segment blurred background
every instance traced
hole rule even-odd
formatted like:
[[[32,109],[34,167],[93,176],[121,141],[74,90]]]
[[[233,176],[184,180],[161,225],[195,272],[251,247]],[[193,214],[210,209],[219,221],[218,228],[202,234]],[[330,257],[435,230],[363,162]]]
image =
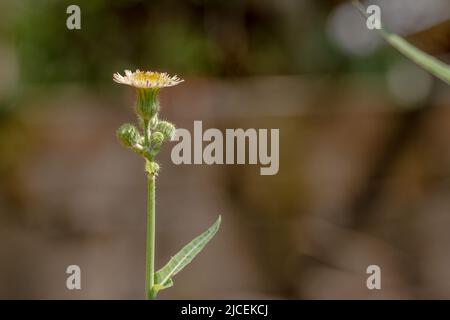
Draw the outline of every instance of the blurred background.
[[[450,88],[414,65],[366,28],[364,18],[345,0],[248,0],[124,1],[1,0],[0,5],[0,299],[143,299],[144,293],[146,182],[141,158],[116,143],[115,131],[122,123],[133,121],[134,90],[112,83],[112,73],[137,68],[170,72],[186,79],[182,85],[161,92],[162,117],[190,130],[194,120],[203,120],[203,128],[280,128],[280,172],[275,176],[259,176],[259,165],[173,165],[169,156],[173,143],[165,145],[159,159],[162,167],[157,184],[157,267],[163,266],[173,254],[222,214],[223,222],[218,235],[186,269],[174,278],[175,286],[160,293],[160,299],[209,299],[450,298]],[[367,3],[380,5],[385,26],[427,52],[450,64],[450,2],[446,0],[374,0]],[[366,289],[366,267],[373,264],[381,266],[382,290]],[[81,266],[81,290],[66,290],[66,267],[72,264]],[[66,29],[66,7],[74,3],[81,7],[81,30]]]

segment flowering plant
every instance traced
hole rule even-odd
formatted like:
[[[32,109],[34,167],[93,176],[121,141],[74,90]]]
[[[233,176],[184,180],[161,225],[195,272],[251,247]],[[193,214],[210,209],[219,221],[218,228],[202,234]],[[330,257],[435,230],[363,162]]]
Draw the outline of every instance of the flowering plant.
[[[137,97],[135,109],[138,119],[140,130],[132,124],[126,123],[119,127],[117,131],[117,137],[122,144],[144,158],[145,162],[145,171],[147,175],[147,229],[146,252],[146,273],[145,290],[147,299],[155,299],[158,292],[173,285],[172,278],[188,264],[204,247],[218,231],[221,221],[220,215],[212,226],[181,249],[163,268],[155,272],[155,180],[159,170],[159,166],[155,159],[165,141],[171,140],[175,133],[175,126],[169,122],[158,119],[160,107],[158,96],[160,89],[177,85],[184,81],[176,76],[170,76],[165,73],[138,70],[134,72],[126,70],[124,77],[118,73],[113,74],[113,80],[118,83],[136,87]]]

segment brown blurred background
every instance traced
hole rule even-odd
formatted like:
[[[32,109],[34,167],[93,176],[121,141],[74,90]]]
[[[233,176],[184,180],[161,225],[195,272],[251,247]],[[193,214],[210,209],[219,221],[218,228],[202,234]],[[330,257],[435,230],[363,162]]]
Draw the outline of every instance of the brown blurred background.
[[[0,4],[0,298],[61,299],[140,299],[144,297],[145,208],[146,188],[142,160],[116,143],[115,130],[121,123],[133,121],[133,90],[111,82],[112,73],[135,68],[157,70],[177,74],[187,81],[161,93],[162,115],[180,127],[191,129],[194,120],[203,120],[203,128],[280,128],[280,170],[276,176],[260,176],[258,165],[172,165],[170,158],[171,143],[165,146],[159,160],[162,167],[157,186],[157,267],[161,266],[184,245],[222,214],[223,224],[217,236],[187,268],[174,278],[175,286],[160,293],[160,299],[288,298],[293,299],[354,298],[450,298],[450,88],[418,68],[382,41],[374,31],[368,31],[362,18],[346,1],[272,0],[105,1],[2,0]],[[404,36],[425,51],[450,63],[450,2],[446,0],[393,0],[368,2],[382,6],[382,19],[390,30]],[[374,263],[382,267],[382,291],[366,289],[366,267]],[[73,264],[81,266],[83,290],[66,290],[66,266]],[[81,7],[81,30],[66,29],[66,7],[72,3]]]

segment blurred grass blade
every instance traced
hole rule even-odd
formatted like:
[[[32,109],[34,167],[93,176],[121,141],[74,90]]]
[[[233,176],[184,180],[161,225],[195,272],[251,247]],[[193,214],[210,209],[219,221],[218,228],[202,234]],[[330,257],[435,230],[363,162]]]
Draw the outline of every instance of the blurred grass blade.
[[[407,41],[401,37],[395,34],[388,32],[383,28],[379,30],[381,34],[385,39],[391,45],[404,55],[426,70],[434,75],[448,84],[450,84],[450,66],[430,55],[420,50],[412,45]],[[367,15],[364,6],[358,1],[353,1],[353,3],[363,15],[367,18]]]
[[[450,84],[450,66],[411,45],[411,44],[404,39],[394,34],[389,33],[383,30],[382,33],[385,39],[393,46],[407,57],[428,71],[448,84]]]
[[[206,245],[214,236],[220,227],[221,219],[220,215],[213,225],[200,235],[193,240],[179,251],[176,255],[171,258],[169,262],[165,266],[155,273],[155,281],[154,290],[157,291],[167,288],[173,285],[172,278],[174,276],[193,260],[193,259]]]

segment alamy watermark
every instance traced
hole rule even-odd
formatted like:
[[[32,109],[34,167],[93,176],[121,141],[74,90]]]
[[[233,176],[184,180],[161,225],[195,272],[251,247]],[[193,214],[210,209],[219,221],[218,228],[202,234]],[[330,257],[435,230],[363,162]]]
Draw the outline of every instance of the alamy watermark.
[[[66,288],[69,290],[80,290],[81,288],[81,268],[77,265],[69,265],[66,269],[66,274],[70,275],[66,278]]]
[[[366,285],[369,290],[373,290],[375,289],[380,290],[381,288],[381,268],[377,265],[369,265],[366,270],[366,273],[370,275],[367,279],[366,281]]]
[[[377,5],[369,5],[366,10],[367,16],[366,25],[369,30],[373,30],[375,29],[379,30],[382,28],[381,21],[381,10],[379,6]]]
[[[69,5],[66,10],[66,13],[70,15],[66,18],[66,27],[70,30],[80,30],[81,28],[81,10],[79,6],[77,5]]]
[[[253,165],[260,164],[260,175],[274,175],[278,173],[279,169],[279,129],[258,129],[250,128],[245,130],[241,128],[235,129],[226,129],[224,133],[218,129],[214,128],[209,128],[203,132],[203,128],[202,121],[194,121],[193,135],[186,129],[177,129],[172,141],[179,141],[172,149],[171,156],[172,162],[177,165],[182,164],[249,164]],[[204,146],[204,142],[208,143]]]

